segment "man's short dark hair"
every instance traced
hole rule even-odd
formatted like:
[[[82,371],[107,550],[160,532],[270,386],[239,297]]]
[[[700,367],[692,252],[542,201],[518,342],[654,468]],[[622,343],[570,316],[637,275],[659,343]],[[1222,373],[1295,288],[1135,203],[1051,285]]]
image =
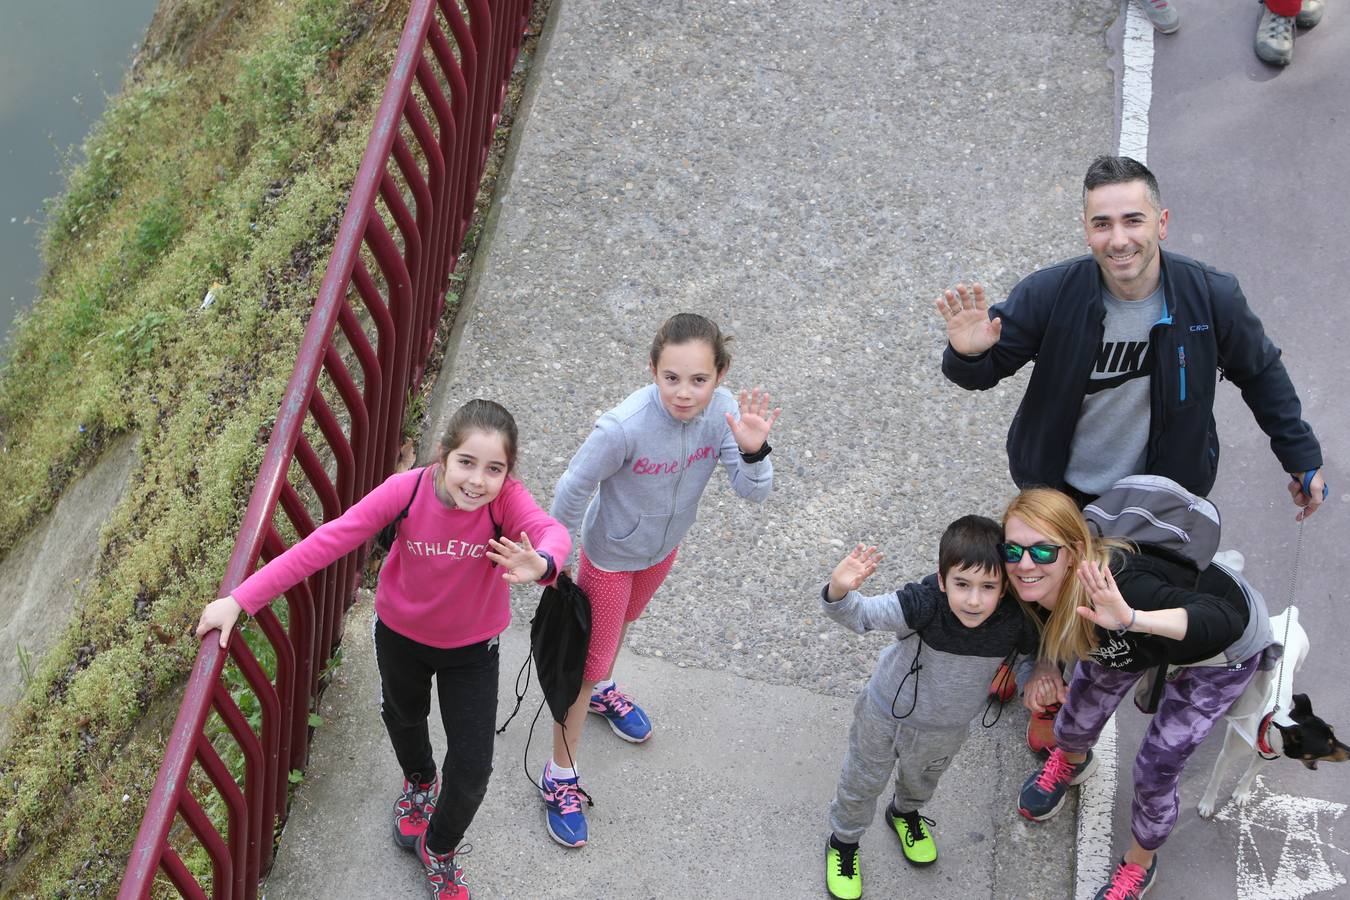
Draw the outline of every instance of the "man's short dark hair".
[[[967,515],[952,522],[943,533],[939,546],[939,574],[944,580],[950,570],[957,567],[986,571],[1003,579],[1005,569],[998,545],[1003,539],[1002,528],[998,523],[986,517],[977,515]]]
[[[1083,199],[1085,206],[1088,192],[1103,185],[1118,184],[1141,180],[1145,183],[1150,202],[1158,210],[1162,209],[1160,191],[1156,178],[1146,166],[1131,157],[1102,155],[1095,158],[1090,165],[1085,176],[1083,186]]]

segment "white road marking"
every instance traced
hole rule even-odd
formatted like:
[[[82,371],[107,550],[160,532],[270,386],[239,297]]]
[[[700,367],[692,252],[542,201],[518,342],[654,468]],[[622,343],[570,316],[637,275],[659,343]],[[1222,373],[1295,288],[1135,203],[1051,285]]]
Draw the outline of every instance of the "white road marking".
[[[1230,802],[1213,816],[1216,821],[1237,823],[1239,831],[1235,885],[1237,900],[1297,900],[1346,885],[1347,880],[1326,853],[1350,854],[1323,836],[1322,821],[1339,819],[1348,807],[1344,804],[1312,798],[1267,792],[1263,779],[1258,777],[1250,801],[1241,808]],[[1118,772],[1116,719],[1114,713],[1105,725],[1094,749],[1099,761],[1097,774],[1080,786],[1074,900],[1090,900],[1109,877],[1116,860],[1112,842],[1112,825]],[[1126,0],[1126,17],[1122,51],[1122,97],[1118,155],[1129,156],[1146,165],[1152,88],[1153,28],[1136,3]],[[1281,848],[1273,872],[1268,872],[1257,840],[1268,846],[1278,841]]]
[[[1329,819],[1328,826],[1346,811],[1347,805],[1320,799],[1273,793],[1266,790],[1263,778],[1258,777],[1251,799],[1241,808],[1230,802],[1215,815],[1215,821],[1236,822],[1239,831],[1235,888],[1238,900],[1295,900],[1346,885],[1347,879],[1327,856],[1328,851],[1348,856],[1347,851],[1334,845],[1323,833],[1323,822]],[[1268,870],[1260,850],[1265,847],[1267,856],[1277,843],[1279,849],[1273,872]]]
[[[1122,104],[1118,155],[1129,156],[1146,165],[1147,159],[1149,120],[1152,89],[1153,43],[1154,28],[1135,2],[1128,2],[1122,51],[1123,70],[1122,83]]]
[[[1116,716],[1114,712],[1105,725],[1093,750],[1098,760],[1098,768],[1095,774],[1079,787],[1079,796],[1074,900],[1091,900],[1110,876],[1115,862],[1112,843],[1112,825],[1117,779],[1117,735]]]
[[[1116,719],[1114,713],[1103,728],[1094,750],[1098,757],[1098,772],[1080,787],[1078,819],[1074,893],[1076,900],[1090,900],[1110,876],[1114,863],[1112,824],[1117,782]],[[1146,165],[1149,117],[1152,90],[1153,28],[1137,4],[1127,1],[1122,53],[1122,103],[1118,155],[1129,156]]]

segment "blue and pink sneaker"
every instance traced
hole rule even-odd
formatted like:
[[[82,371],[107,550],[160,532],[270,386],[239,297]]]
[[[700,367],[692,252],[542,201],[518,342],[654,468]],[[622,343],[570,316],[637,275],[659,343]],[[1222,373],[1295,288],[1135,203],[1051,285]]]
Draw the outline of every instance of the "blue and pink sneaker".
[[[588,712],[603,716],[608,722],[614,733],[624,740],[633,743],[643,743],[651,736],[652,728],[647,714],[614,685],[602,691],[591,695]]]
[[[552,774],[552,761],[545,766],[538,785],[546,810],[546,824],[551,837],[561,845],[572,848],[580,847],[586,844],[588,837],[588,826],[581,807],[582,797],[577,778],[554,778]]]

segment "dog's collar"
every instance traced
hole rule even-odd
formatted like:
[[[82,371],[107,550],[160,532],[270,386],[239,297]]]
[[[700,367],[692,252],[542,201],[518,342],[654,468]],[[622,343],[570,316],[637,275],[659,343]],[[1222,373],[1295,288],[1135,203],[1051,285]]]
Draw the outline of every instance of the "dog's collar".
[[[1273,710],[1263,717],[1257,730],[1256,739],[1256,750],[1264,757],[1268,759],[1278,758],[1279,754],[1271,747],[1267,736],[1275,714]]]

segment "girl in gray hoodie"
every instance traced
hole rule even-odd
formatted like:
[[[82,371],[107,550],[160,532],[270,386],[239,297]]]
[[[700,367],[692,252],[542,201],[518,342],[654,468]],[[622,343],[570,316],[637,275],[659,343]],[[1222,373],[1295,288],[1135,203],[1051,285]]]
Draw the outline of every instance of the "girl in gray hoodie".
[[[718,462],[725,466],[733,489],[744,498],[762,502],[773,486],[767,436],[780,412],[761,390],[741,391],[738,400],[720,385],[729,368],[728,336],[704,316],[682,312],[664,322],[652,343],[649,362],[654,381],[601,416],[556,486],[550,514],[581,537],[577,582],[592,604],[592,629],[581,689],[562,726],[554,725],[553,756],[539,779],[550,835],[563,846],[582,847],[589,837],[574,768],[586,713],[603,715],[619,738],[638,744],[652,734],[647,714],[615,686],[611,673],[629,623],[637,619],[672,567],[679,543],[695,520],[699,500]]]

